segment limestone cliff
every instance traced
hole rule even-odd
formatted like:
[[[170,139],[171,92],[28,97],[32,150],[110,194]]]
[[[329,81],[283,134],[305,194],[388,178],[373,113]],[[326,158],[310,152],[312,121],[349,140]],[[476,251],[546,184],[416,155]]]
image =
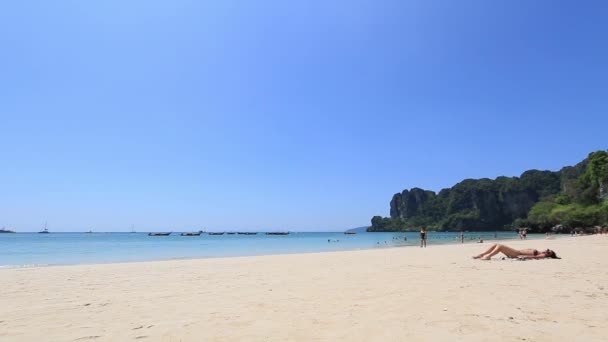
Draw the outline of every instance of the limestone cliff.
[[[530,170],[523,173],[518,177],[499,177],[495,179],[466,179],[448,189],[444,189],[437,193],[419,188],[406,189],[399,193],[394,194],[390,202],[390,218],[374,217],[370,231],[391,231],[409,229],[416,229],[422,226],[430,226],[440,230],[477,229],[499,229],[511,224],[516,220],[526,218],[530,210],[539,200],[554,197],[561,193],[574,197],[579,196],[580,186],[578,179],[586,170],[586,160],[572,167],[565,167],[558,171],[550,171]],[[599,196],[602,200],[608,196],[608,184],[601,183],[599,187]]]

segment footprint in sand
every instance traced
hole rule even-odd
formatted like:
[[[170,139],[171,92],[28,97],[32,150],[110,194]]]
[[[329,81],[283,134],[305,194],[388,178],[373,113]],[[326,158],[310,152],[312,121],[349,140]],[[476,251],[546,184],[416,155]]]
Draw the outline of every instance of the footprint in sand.
[[[83,340],[96,339],[102,336],[95,335],[91,335],[91,336],[80,337],[80,338],[75,339],[75,341]]]

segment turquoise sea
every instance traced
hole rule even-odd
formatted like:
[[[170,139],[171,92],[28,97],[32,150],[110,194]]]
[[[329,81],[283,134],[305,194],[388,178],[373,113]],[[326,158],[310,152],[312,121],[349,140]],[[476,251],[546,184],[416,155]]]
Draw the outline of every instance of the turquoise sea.
[[[73,264],[86,264],[193,258],[203,258],[315,252],[419,246],[419,233],[359,233],[355,235],[346,235],[342,233],[298,233],[292,232],[288,235],[282,236],[265,235],[263,232],[256,235],[221,235],[181,236],[177,232],[169,236],[149,236],[145,233],[52,233],[48,234],[28,233],[0,234],[0,267],[22,267]],[[486,240],[499,240],[518,239],[517,234],[512,232],[477,232],[465,234],[466,243],[476,243],[479,236]],[[428,245],[457,243],[458,233],[429,232]],[[529,234],[527,238],[542,238],[545,236]]]

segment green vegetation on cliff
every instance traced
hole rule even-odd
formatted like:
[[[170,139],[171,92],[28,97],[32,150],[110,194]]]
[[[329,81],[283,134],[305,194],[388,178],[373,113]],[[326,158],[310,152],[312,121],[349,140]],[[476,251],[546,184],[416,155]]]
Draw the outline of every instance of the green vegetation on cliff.
[[[444,189],[437,193],[431,191],[415,188],[395,194],[390,203],[390,218],[374,216],[368,231],[398,231],[415,230],[423,226],[436,230],[485,230],[528,226],[538,231],[546,231],[557,225],[562,225],[564,229],[608,224],[608,151],[598,151],[590,154],[585,160],[573,167],[565,167],[556,172],[533,170],[526,171],[519,177],[499,177],[495,179],[467,179],[448,189]]]

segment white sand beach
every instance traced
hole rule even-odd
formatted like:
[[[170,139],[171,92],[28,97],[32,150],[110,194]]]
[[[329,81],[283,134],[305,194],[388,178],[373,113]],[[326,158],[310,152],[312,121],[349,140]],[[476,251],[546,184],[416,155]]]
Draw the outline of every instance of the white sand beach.
[[[506,243],[516,248],[552,248],[564,259],[523,261],[503,260],[482,261],[470,259],[492,243],[440,246],[433,246],[423,249],[410,247],[344,252],[113,264],[66,266],[0,270],[0,341],[319,341],[595,341],[606,340],[608,331],[608,236],[589,236],[554,240],[512,241]]]

